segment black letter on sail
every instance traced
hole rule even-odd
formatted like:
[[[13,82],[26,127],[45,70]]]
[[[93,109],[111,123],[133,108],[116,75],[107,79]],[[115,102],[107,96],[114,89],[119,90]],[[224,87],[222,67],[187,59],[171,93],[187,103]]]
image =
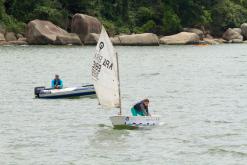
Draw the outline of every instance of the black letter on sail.
[[[104,43],[102,42],[100,42],[99,46],[100,50],[104,48]]]

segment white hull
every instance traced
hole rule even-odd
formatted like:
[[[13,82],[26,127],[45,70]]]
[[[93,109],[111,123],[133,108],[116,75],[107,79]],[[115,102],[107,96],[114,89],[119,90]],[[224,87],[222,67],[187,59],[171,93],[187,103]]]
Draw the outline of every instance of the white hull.
[[[36,94],[38,98],[61,98],[77,96],[82,96],[93,95],[95,94],[95,90],[93,86],[94,85],[86,85],[88,86],[76,87],[72,87],[60,89],[43,89],[41,90]]]
[[[160,125],[159,124],[160,119],[159,116],[111,116],[110,119],[114,127],[132,127],[147,127]]]

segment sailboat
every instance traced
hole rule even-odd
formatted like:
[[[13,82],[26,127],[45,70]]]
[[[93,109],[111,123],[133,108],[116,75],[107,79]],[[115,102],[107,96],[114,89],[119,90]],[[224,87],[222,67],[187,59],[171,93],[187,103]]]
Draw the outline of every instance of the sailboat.
[[[119,70],[118,59],[118,55],[103,25],[101,32],[96,48],[96,52],[93,59],[92,68],[92,76],[93,82],[98,100],[100,104],[104,107],[111,108],[119,108],[119,112],[116,116],[111,116],[110,119],[114,128],[129,128],[147,127],[159,125],[159,116],[134,116],[122,115],[121,99],[120,82]]]

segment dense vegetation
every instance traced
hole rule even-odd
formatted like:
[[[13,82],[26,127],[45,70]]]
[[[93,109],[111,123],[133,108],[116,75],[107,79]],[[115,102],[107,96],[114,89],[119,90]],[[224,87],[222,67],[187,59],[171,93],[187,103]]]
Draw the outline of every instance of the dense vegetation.
[[[24,31],[25,24],[34,19],[42,19],[49,20],[62,27],[69,30],[69,23],[74,13],[85,13],[99,18],[111,33],[130,33],[153,32],[161,35],[170,34],[180,31],[182,27],[197,27],[211,32],[216,35],[220,35],[227,27],[239,27],[242,22],[247,22],[247,0],[0,0],[0,26],[6,26],[7,30],[15,31],[19,32]]]

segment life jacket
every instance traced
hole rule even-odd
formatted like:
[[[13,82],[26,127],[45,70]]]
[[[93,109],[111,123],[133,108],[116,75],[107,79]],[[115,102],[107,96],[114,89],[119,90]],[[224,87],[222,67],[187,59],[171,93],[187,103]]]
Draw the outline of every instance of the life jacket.
[[[144,107],[147,112],[148,112],[148,107],[145,106],[142,100],[141,102],[139,102],[134,105],[134,109],[138,111],[139,112],[143,111],[142,110],[141,105],[142,103]]]
[[[56,80],[58,79],[54,79],[54,86],[61,85],[61,80],[60,79]]]

